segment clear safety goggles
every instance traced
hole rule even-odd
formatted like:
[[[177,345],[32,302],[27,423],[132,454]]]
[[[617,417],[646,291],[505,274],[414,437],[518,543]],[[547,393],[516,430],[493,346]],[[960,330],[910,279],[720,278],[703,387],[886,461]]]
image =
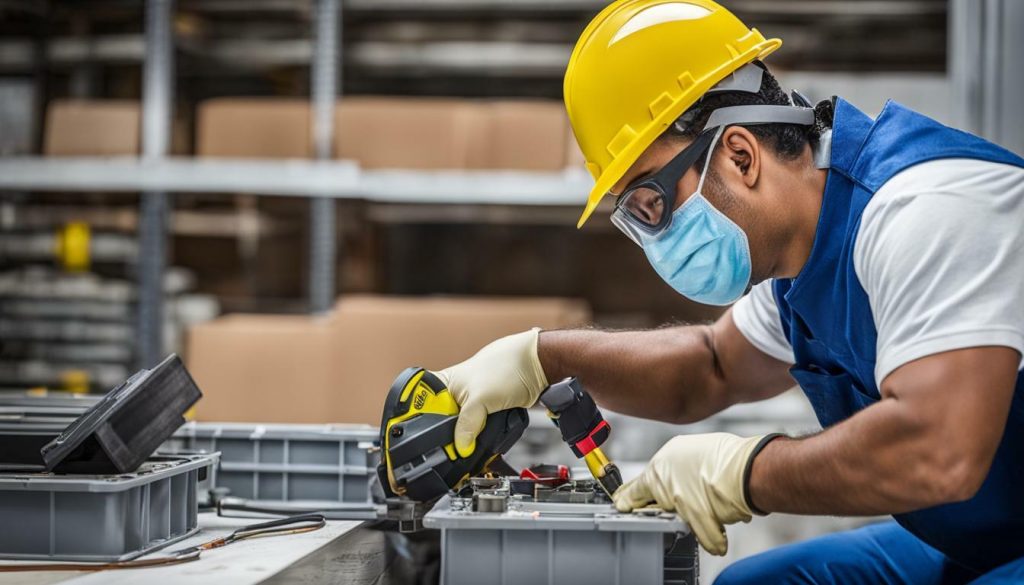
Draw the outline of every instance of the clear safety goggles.
[[[704,168],[701,173],[700,184],[702,184],[711,155],[711,148],[721,134],[721,128],[706,130],[657,172],[630,185],[617,199],[610,218],[612,223],[636,244],[642,246],[643,239],[656,236],[668,228],[671,223],[671,218],[678,196],[678,183],[685,173],[707,152]]]
[[[669,227],[678,197],[678,184],[683,175],[707,152],[696,192],[701,191],[713,149],[727,126],[741,124],[745,125],[779,123],[810,125],[814,124],[814,112],[812,108],[774,105],[747,105],[726,107],[714,110],[700,135],[655,174],[635,182],[627,187],[617,199],[610,218],[613,224],[636,244],[642,246],[644,240],[657,236]]]

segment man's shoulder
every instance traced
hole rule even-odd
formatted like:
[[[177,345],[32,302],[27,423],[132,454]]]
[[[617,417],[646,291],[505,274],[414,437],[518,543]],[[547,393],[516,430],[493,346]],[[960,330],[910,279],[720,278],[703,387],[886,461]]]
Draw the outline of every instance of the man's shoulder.
[[[1024,168],[1004,163],[968,158],[956,158],[929,161],[912,166],[895,175],[879,187],[865,207],[861,219],[860,231],[868,229],[886,230],[890,228],[905,229],[908,222],[934,222],[937,216],[948,214],[954,217],[968,207],[981,212],[987,207],[1004,206],[1017,200],[1024,202]],[[910,205],[929,212],[898,213]],[[899,225],[890,225],[897,214],[899,215]]]
[[[1000,162],[969,158],[953,158],[928,161],[911,166],[892,177],[879,187],[866,208],[877,207],[900,197],[912,198],[924,195],[938,194],[972,196],[991,192],[996,188],[992,180],[1005,179],[1020,181],[1020,187],[1024,190],[1024,168]]]
[[[886,181],[874,194],[863,210],[856,236],[853,257],[856,273],[870,294],[871,288],[864,279],[872,265],[877,269],[888,259],[905,268],[908,261],[925,261],[934,250],[934,239],[956,234],[958,240],[963,237],[985,237],[1004,223],[1021,219],[1024,209],[1024,168],[1002,163],[965,158],[930,161],[909,167]]]

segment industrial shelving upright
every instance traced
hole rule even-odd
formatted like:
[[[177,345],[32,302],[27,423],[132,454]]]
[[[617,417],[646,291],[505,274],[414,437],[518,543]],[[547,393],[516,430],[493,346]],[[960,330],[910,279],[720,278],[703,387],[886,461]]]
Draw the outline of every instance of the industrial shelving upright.
[[[136,357],[139,367],[149,367],[159,362],[162,357],[163,333],[163,281],[167,256],[167,238],[166,227],[169,209],[168,196],[164,188],[141,192],[138,231],[139,249],[137,300],[138,313],[136,335],[138,339]],[[158,161],[167,155],[169,146],[174,76],[174,52],[173,33],[171,28],[174,0],[147,0],[145,10],[145,58],[143,68],[142,113],[142,160]]]

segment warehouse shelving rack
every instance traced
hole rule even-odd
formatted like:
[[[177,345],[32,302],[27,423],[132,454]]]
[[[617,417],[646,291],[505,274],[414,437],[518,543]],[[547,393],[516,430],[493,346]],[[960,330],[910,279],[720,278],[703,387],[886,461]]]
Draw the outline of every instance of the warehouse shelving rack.
[[[333,208],[336,199],[347,198],[386,203],[479,204],[553,206],[578,206],[592,183],[583,169],[552,173],[463,171],[363,170],[353,161],[330,160],[333,109],[340,85],[342,56],[341,13],[388,18],[414,14],[443,19],[445,15],[468,14],[484,22],[493,15],[554,14],[586,15],[603,7],[603,0],[573,0],[555,3],[536,0],[313,0],[312,44],[300,39],[226,40],[203,47],[226,59],[271,59],[274,63],[311,64],[310,88],[313,111],[314,160],[217,160],[167,156],[175,80],[173,18],[177,6],[225,12],[244,10],[294,11],[293,3],[265,0],[249,3],[184,0],[146,0],[144,35],[90,40],[88,50],[80,48],[81,38],[54,39],[46,54],[60,63],[107,56],[129,62],[143,61],[143,147],[141,158],[0,158],[0,190],[142,192],[139,217],[139,255],[147,260],[140,265],[138,296],[139,357],[143,365],[150,365],[158,358],[162,324],[161,275],[165,266],[168,198],[180,193],[250,193],[258,195],[288,195],[310,198],[309,305],[315,311],[328,309],[333,299],[337,256]],[[556,76],[571,46],[542,36],[511,51],[516,61],[506,62],[510,51],[462,40],[454,53],[448,40],[426,42],[417,50],[389,50],[374,38],[359,39],[347,46],[348,63],[356,67],[376,66],[381,58],[386,70],[495,71],[526,68],[525,78]],[[946,4],[939,0],[905,0],[887,3],[834,0],[824,3],[788,3],[736,2],[733,9],[770,27],[779,35],[801,38],[793,23],[828,18],[869,28],[881,19],[904,21],[928,18],[930,34],[946,12]],[[810,50],[790,50],[793,62],[823,54],[812,50],[829,34],[802,36]],[[32,49],[12,41],[4,55],[7,61],[19,55],[28,60]],[[469,66],[461,55],[468,52],[477,59]],[[178,46],[187,55],[198,47]],[[936,54],[926,56],[934,66]]]
[[[341,55],[340,34],[341,0],[315,0],[311,85],[315,160],[218,160],[168,156],[174,80],[174,42],[172,28],[175,0],[146,0],[145,15],[142,108],[142,155],[138,157],[0,157],[0,190],[141,192],[138,233],[140,264],[138,288],[138,358],[141,366],[151,365],[161,358],[163,297],[162,276],[166,266],[166,229],[169,213],[168,196],[193,192],[298,196],[310,198],[309,305],[313,312],[329,310],[334,298],[334,273],[337,259],[334,204],[336,198],[355,198],[381,202],[557,205],[579,204],[591,184],[585,173],[569,171],[565,173],[421,171],[362,171],[354,161],[331,160],[334,107],[338,95]]]

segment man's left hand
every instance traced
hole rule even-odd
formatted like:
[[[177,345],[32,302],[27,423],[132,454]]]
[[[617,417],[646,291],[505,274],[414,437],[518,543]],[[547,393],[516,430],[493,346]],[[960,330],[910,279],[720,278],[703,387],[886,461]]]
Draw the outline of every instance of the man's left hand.
[[[654,456],[642,474],[616,491],[614,501],[617,509],[623,513],[653,503],[666,510],[674,511],[688,523],[702,546],[711,554],[724,555],[728,546],[724,525],[750,520],[753,512],[745,491],[745,480],[752,458],[763,444],[776,436],[741,438],[726,432],[677,436],[664,445]]]

